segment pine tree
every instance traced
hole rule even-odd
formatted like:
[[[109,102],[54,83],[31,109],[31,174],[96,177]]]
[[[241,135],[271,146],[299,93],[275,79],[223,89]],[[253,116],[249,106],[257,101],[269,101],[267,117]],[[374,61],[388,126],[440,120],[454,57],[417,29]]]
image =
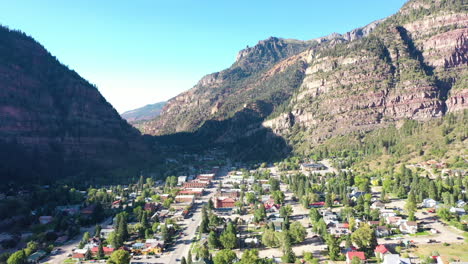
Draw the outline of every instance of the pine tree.
[[[105,256],[102,243],[100,243],[98,248],[97,257],[99,259],[103,259]]]

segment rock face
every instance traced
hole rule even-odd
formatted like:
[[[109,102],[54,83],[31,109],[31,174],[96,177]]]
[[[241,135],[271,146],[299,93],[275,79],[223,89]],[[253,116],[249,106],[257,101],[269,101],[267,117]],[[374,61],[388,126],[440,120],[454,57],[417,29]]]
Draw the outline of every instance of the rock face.
[[[21,156],[14,157],[3,151],[2,160],[12,159],[11,164],[1,163],[2,177],[17,177],[14,165],[28,167],[30,176],[39,176],[31,171],[41,168],[49,175],[70,173],[79,166],[98,166],[112,167],[124,162],[129,153],[144,153],[146,148],[143,144],[140,133],[121,118],[111,105],[106,101],[95,87],[82,78],[75,72],[69,69],[52,56],[39,44],[25,34],[0,27],[0,143],[3,149],[8,149]],[[55,171],[62,165],[72,170]]]
[[[262,123],[243,123],[245,129],[236,131],[247,135],[263,127],[284,138],[290,139],[300,134],[300,142],[288,142],[296,145],[305,141],[317,143],[326,138],[355,131],[367,131],[386,126],[404,119],[426,120],[442,116],[449,112],[456,112],[467,108],[468,71],[467,66],[468,13],[462,0],[445,1],[441,0],[411,0],[405,4],[397,14],[341,35],[336,33],[309,41],[288,40],[273,38],[261,41],[255,46],[241,51],[232,67],[221,72],[207,75],[192,89],[170,100],[157,119],[143,124],[139,127],[144,133],[159,135],[176,132],[203,129],[203,124],[209,120],[226,120],[257,100],[270,105],[271,112],[262,112]],[[231,133],[225,133],[224,140],[239,138]]]
[[[319,51],[308,56],[305,77],[289,106],[290,112],[264,122],[265,126],[272,128],[279,135],[290,135],[299,129],[303,130],[306,139],[318,142],[322,139],[355,131],[368,131],[404,119],[426,120],[441,116],[448,112],[458,111],[467,108],[467,64],[468,14],[458,7],[458,1],[453,1],[450,5],[443,1],[409,1],[400,12],[382,23],[366,38]]]

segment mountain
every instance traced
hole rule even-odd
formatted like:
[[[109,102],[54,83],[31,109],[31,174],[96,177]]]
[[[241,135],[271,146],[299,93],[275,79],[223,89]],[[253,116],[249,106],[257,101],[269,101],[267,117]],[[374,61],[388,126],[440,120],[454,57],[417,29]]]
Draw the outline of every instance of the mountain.
[[[121,114],[121,117],[128,121],[130,123],[135,123],[141,121],[150,120],[160,115],[162,109],[166,103],[167,102],[160,102],[153,104],[149,104],[143,107],[128,111],[125,112]]]
[[[259,131],[267,131],[269,136],[282,138],[297,151],[307,153],[308,149],[329,138],[356,132],[360,133],[390,126],[407,119],[423,121],[441,117],[449,113],[458,113],[467,108],[468,85],[467,76],[468,14],[466,5],[460,0],[410,0],[394,15],[341,35],[335,33],[329,36],[307,41],[284,39],[272,37],[244,50],[240,51],[234,64],[228,69],[205,76],[191,89],[169,100],[157,118],[136,125],[144,134],[165,135],[177,132],[189,132],[198,135],[211,135],[209,142],[214,143],[233,143],[254,135]],[[253,117],[239,119],[239,115]],[[212,123],[218,124],[215,131]]]
[[[102,169],[116,169],[138,161],[148,150],[139,131],[130,126],[104,98],[96,87],[62,64],[43,47],[32,38],[20,32],[0,26],[0,150],[0,160],[0,174],[3,180],[13,180],[62,178],[80,173],[90,179]]]

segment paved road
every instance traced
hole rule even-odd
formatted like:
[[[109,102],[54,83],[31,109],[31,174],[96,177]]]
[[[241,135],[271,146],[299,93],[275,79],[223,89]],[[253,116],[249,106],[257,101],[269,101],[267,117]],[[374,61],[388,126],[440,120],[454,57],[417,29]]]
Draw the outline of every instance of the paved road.
[[[208,194],[204,195],[196,204],[196,208],[191,218],[184,220],[182,226],[187,228],[182,232],[188,235],[175,240],[175,245],[173,250],[162,254],[161,258],[157,258],[151,257],[149,260],[144,257],[140,260],[132,259],[131,263],[144,263],[167,264],[178,263],[182,257],[187,257],[192,241],[195,236],[196,228],[200,225],[201,221],[201,209],[203,205],[207,203],[210,198],[215,194],[218,183],[215,183],[212,188],[207,190]],[[227,176],[228,172],[228,166],[221,169],[217,176],[217,180],[221,179]]]
[[[95,232],[95,226],[90,226],[92,227],[82,228],[81,227],[80,234],[76,236],[73,240],[67,241],[64,245],[60,246],[61,250],[60,252],[54,255],[49,256],[41,260],[40,263],[48,263],[61,264],[67,259],[69,254],[72,254],[72,250],[77,247],[81,240],[85,232],[89,232],[92,236]],[[100,223],[101,226],[105,226],[110,224],[113,218],[109,218]]]

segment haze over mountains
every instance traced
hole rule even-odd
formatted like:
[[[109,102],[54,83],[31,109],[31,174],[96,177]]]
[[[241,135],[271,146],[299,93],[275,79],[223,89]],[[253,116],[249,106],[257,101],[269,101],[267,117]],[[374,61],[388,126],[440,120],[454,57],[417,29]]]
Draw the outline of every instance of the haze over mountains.
[[[307,155],[317,146],[336,137],[396,126],[406,120],[428,121],[448,114],[463,115],[468,106],[468,57],[468,14],[466,4],[460,0],[410,0],[397,14],[344,34],[336,34],[309,41],[302,41],[272,37],[239,52],[236,60],[230,68],[205,76],[191,89],[164,103],[159,103],[121,114],[143,133],[157,137],[144,137],[124,120],[119,115],[94,86],[63,65],[36,41],[22,33],[0,27],[0,138],[3,162],[0,168],[3,177],[11,179],[15,175],[22,175],[26,178],[47,175],[51,177],[80,173],[84,170],[126,168],[142,163],[154,162],[153,153],[163,154],[158,146],[176,146],[186,150],[196,144],[198,148],[223,147],[236,158],[261,160],[283,157],[291,151]],[[29,169],[22,166],[24,159],[31,162]]]

